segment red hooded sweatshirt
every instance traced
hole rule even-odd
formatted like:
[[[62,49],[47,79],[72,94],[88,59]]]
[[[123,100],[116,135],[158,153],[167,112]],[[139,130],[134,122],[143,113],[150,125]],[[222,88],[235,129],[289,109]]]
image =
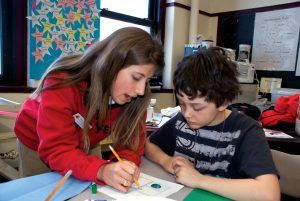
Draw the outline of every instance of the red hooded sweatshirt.
[[[75,122],[73,115],[78,114],[85,118],[86,113],[86,108],[84,102],[84,93],[74,86],[62,87],[64,88],[44,90],[37,99],[30,98],[26,100],[18,114],[15,125],[14,130],[18,138],[23,144],[32,149],[38,151],[41,158],[51,169],[59,172],[64,175],[68,170],[72,170],[72,175],[81,180],[86,180],[93,181],[99,184],[104,183],[96,178],[97,172],[100,166],[109,162],[96,156],[84,153],[80,148],[82,140],[82,134],[83,130]],[[109,128],[115,120],[122,107],[112,108],[109,118],[105,121],[105,126],[97,129],[96,123],[96,119],[93,120],[89,131],[90,145],[92,146],[97,144],[109,135]],[[138,165],[141,161],[141,157],[144,152],[144,144],[146,136],[145,129],[141,128],[145,132],[141,132],[139,147],[137,153],[127,150],[117,150],[120,157],[130,160]],[[46,79],[45,86],[56,82],[51,79]],[[86,83],[82,83],[82,86],[86,86]],[[112,154],[111,159],[114,158]]]

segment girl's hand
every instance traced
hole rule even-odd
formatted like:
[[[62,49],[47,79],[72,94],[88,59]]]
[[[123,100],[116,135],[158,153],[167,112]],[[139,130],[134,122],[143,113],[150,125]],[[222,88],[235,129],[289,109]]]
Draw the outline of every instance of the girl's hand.
[[[97,177],[98,179],[103,181],[108,185],[113,187],[118,190],[122,192],[128,192],[128,191],[131,186],[133,182],[133,178],[138,179],[140,172],[140,170],[133,162],[129,161],[124,161],[120,162],[112,163],[102,165],[100,169],[98,170]]]

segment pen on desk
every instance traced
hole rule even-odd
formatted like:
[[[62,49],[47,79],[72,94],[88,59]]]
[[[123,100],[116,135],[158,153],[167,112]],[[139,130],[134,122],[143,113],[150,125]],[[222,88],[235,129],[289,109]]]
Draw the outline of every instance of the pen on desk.
[[[45,201],[50,201],[50,200],[52,197],[59,189],[66,181],[70,176],[72,174],[72,170],[69,170],[59,182],[48,196]]]
[[[110,144],[109,147],[110,149],[114,155],[118,160],[119,161],[121,162],[122,160],[114,149]],[[137,179],[135,178],[133,178],[134,182],[135,183],[138,188],[140,185]]]

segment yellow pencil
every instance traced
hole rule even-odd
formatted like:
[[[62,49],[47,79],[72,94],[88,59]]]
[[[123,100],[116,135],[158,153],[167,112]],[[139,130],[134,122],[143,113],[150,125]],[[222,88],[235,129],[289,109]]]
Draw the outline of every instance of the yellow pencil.
[[[59,182],[48,196],[45,201],[50,201],[50,200],[52,197],[59,189],[65,182],[69,177],[72,173],[72,170],[69,170]]]
[[[110,144],[109,147],[110,149],[114,155],[118,160],[119,161],[121,162],[122,160],[114,149]],[[137,179],[135,178],[133,178],[134,183],[137,185],[138,188],[140,185]]]

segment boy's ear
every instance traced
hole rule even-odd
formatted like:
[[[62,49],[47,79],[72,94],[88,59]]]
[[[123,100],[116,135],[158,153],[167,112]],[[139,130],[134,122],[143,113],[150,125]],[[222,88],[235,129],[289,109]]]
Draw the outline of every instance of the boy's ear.
[[[224,101],[224,103],[217,109],[220,111],[224,111],[229,105],[228,101]]]

